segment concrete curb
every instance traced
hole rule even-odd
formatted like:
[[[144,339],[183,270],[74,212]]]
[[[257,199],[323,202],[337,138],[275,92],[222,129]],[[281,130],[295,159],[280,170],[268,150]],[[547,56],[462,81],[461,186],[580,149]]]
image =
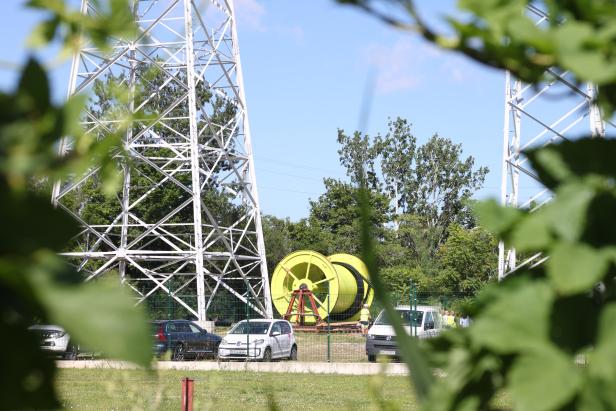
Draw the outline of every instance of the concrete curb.
[[[344,375],[374,375],[378,374],[393,375],[408,375],[408,370],[405,364],[397,363],[384,364],[370,363],[329,363],[284,361],[267,363],[251,362],[227,362],[205,361],[186,362],[166,361],[161,361],[153,364],[153,369],[162,370],[205,371],[241,371],[264,372],[291,373],[333,374]],[[90,369],[140,369],[135,365],[127,362],[106,360],[79,360],[75,361],[57,361],[57,368]]]

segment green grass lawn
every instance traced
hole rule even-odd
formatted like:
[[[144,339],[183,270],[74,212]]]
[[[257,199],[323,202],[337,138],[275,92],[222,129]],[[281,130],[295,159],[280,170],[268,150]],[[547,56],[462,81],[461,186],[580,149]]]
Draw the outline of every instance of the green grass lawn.
[[[331,357],[334,362],[367,362],[367,357],[365,351],[365,337],[360,333],[332,333],[330,337],[330,347]],[[315,361],[320,362],[327,361],[327,333],[318,333],[296,332],[295,336],[298,346],[298,357],[300,361]]]
[[[63,369],[58,371],[57,388],[65,409],[84,410],[180,410],[181,388],[181,379],[186,376],[195,380],[195,410],[257,410],[274,409],[329,410],[379,410],[378,403],[387,402],[394,409],[414,410],[419,409],[406,377],[317,375],[313,374],[294,374],[204,371],[156,371],[151,373],[139,371],[93,369],[89,370]]]

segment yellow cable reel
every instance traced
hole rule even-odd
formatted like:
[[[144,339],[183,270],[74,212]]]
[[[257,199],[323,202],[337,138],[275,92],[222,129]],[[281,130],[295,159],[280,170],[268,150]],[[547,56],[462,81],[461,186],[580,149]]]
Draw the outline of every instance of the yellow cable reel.
[[[366,265],[358,258],[348,254],[337,254],[327,257],[315,251],[301,250],[287,255],[275,268],[271,282],[272,300],[277,311],[283,316],[287,313],[294,290],[306,289],[312,292],[320,318],[326,320],[328,313],[328,302],[327,298],[329,290],[329,309],[331,321],[357,321],[363,304],[371,305],[373,298],[373,291],[369,284],[369,275]],[[304,310],[304,324],[316,325],[316,318],[310,304],[306,303]],[[290,322],[299,322],[297,308],[299,304],[295,303],[291,310]]]

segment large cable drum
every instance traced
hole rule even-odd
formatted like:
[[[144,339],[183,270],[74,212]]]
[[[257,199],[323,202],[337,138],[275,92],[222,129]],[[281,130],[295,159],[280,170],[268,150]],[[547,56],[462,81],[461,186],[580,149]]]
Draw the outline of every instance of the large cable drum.
[[[315,302],[318,317],[326,319],[329,311],[331,321],[357,321],[363,304],[371,304],[373,297],[373,292],[369,284],[369,277],[367,268],[361,260],[351,255],[345,254],[337,254],[327,257],[315,251],[301,250],[288,255],[276,267],[271,280],[272,300],[277,311],[283,316],[290,310],[291,314],[289,321],[294,322],[300,322],[294,305],[290,307],[294,292],[298,290],[307,290],[311,292]],[[304,324],[315,324],[317,317],[313,311],[311,304],[305,304],[304,311]]]
[[[334,266],[338,276],[347,278],[350,274],[355,280],[357,291],[352,304],[345,312],[339,313],[332,312],[331,317],[331,321],[359,321],[360,313],[363,304],[371,305],[374,297],[374,291],[370,285],[368,268],[361,259],[349,254],[336,254],[328,257],[328,259]]]

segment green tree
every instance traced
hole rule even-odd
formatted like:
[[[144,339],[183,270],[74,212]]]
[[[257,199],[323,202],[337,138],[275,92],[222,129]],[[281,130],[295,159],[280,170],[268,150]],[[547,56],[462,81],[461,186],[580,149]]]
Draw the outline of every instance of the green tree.
[[[289,228],[289,233],[293,246],[293,251],[302,250],[313,250],[325,255],[330,255],[334,249],[335,251],[333,236],[330,232],[323,230],[318,223],[318,222],[313,219],[302,219],[296,223],[293,223]]]
[[[356,131],[351,135],[347,135],[342,129],[338,129],[338,135],[337,140],[341,147],[338,151],[340,163],[344,167],[352,183],[357,185],[362,181],[366,181],[369,187],[373,190],[379,190],[380,186],[380,182],[375,165],[376,161],[380,154],[380,149],[378,145],[371,141],[370,137],[366,134]]]
[[[472,156],[462,159],[462,148],[460,144],[454,144],[451,140],[434,135],[428,142],[418,148],[415,161],[415,167],[409,170],[412,176],[408,179],[409,183],[402,188],[403,194],[406,198],[406,204],[403,204],[405,212],[420,215],[426,218],[428,226],[445,230],[453,223],[462,223],[468,220],[469,211],[465,204],[471,197],[483,184],[485,176],[488,171],[487,167],[481,167],[477,170],[473,170],[475,160]],[[444,233],[440,239],[445,238]]]
[[[351,138],[342,130],[338,130],[338,141],[342,146],[339,152],[340,162],[346,169],[352,183],[357,185],[363,176],[370,190],[386,194],[393,205],[396,217],[393,224],[398,225],[402,214],[416,215],[424,219],[425,224],[440,235],[435,236],[431,251],[435,252],[439,245],[446,239],[447,229],[451,223],[463,224],[469,227],[473,225],[471,214],[467,204],[475,192],[482,187],[488,167],[475,168],[475,159],[471,156],[463,158],[461,144],[455,144],[449,139],[434,135],[425,144],[418,146],[407,120],[400,118],[389,121],[387,134],[372,139],[356,131]]]
[[[440,273],[434,281],[439,288],[447,293],[463,295],[473,295],[479,291],[491,280],[495,280],[496,274],[496,267],[495,260],[497,243],[492,235],[480,227],[475,227],[471,229],[466,229],[454,223],[449,229],[448,237],[444,244],[439,248],[438,257]]]
[[[389,120],[388,125],[388,133],[383,137],[377,138],[376,144],[379,148],[381,156],[381,166],[385,190],[393,202],[396,216],[408,211],[409,198],[408,197],[409,187],[415,184],[412,174],[409,172],[412,168],[416,155],[417,144],[416,139],[411,133],[411,127],[407,120],[399,117],[395,120]]]
[[[288,218],[281,219],[271,215],[264,215],[262,218],[262,227],[265,244],[266,256],[268,271],[272,275],[277,264],[287,255],[294,251],[294,245],[290,235],[290,231],[289,227],[293,224]]]
[[[331,237],[335,249],[329,253],[342,252],[358,254],[360,250],[360,218],[359,189],[352,184],[329,178],[325,178],[324,183],[326,190],[316,201],[310,201],[310,222]],[[371,202],[375,205],[375,212],[371,220],[371,225],[380,232],[384,225],[389,219],[389,201],[387,197],[377,191],[370,191]]]

